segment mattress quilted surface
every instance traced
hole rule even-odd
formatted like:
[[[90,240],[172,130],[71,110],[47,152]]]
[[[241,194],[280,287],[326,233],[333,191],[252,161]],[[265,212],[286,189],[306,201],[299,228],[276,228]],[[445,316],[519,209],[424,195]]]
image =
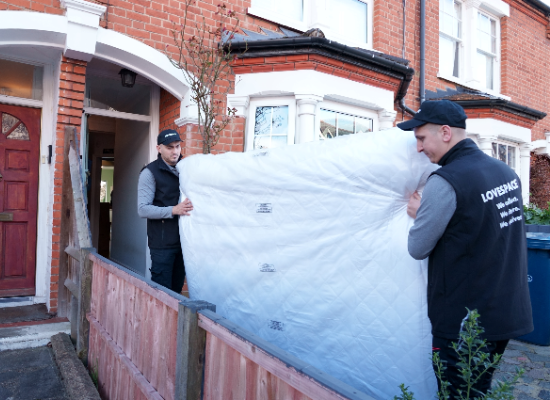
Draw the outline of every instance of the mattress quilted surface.
[[[379,132],[345,136],[329,140],[252,152],[191,156],[178,163],[182,196],[190,198],[195,207],[190,217],[180,217],[180,234],[191,298],[205,300],[216,305],[217,313],[321,370],[378,399],[391,399],[399,393],[399,384],[404,383],[420,399],[434,399],[437,387],[431,363],[431,336],[426,303],[427,264],[410,258],[407,249],[407,235],[413,221],[405,212],[411,194],[423,185],[434,168],[425,155],[417,153],[413,134],[395,128]]]

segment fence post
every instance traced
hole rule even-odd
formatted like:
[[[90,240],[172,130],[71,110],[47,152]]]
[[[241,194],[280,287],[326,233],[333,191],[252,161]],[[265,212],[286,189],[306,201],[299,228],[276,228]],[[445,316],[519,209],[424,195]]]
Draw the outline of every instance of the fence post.
[[[89,341],[89,322],[86,317],[87,313],[90,312],[93,263],[89,258],[89,254],[96,251],[95,248],[84,248],[80,250],[80,290],[80,294],[78,314],[78,319],[77,354],[86,366],[87,364]]]
[[[178,312],[177,349],[177,356],[175,390],[175,400],[200,400],[201,396],[206,342],[206,331],[198,327],[198,311],[208,309],[215,312],[215,305],[202,301],[192,301],[188,302],[180,302]]]

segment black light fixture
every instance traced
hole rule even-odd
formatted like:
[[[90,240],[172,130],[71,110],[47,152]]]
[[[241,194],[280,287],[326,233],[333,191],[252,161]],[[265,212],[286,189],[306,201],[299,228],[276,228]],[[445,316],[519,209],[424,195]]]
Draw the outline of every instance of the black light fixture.
[[[130,88],[134,86],[136,79],[137,74],[134,72],[125,68],[124,68],[120,70],[119,74],[121,77],[121,82],[123,87],[128,87]]]

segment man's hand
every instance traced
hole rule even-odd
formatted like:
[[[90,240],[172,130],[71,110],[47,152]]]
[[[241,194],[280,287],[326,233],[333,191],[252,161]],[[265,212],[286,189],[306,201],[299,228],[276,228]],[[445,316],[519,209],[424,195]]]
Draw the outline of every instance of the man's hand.
[[[184,201],[178,204],[172,208],[172,215],[190,215],[189,212],[193,210],[193,206],[190,200],[189,199],[185,199]]]
[[[411,196],[408,203],[407,208],[407,214],[411,217],[415,219],[416,219],[416,216],[418,208],[420,207],[421,197],[418,192],[415,191]]]

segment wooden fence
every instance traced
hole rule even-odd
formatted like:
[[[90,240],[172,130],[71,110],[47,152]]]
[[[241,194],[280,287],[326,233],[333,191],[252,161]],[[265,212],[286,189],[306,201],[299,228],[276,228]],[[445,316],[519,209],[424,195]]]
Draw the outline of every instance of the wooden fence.
[[[100,256],[91,246],[91,237],[83,193],[76,130],[69,127],[65,132],[61,233],[60,240],[63,251],[60,262],[59,316],[68,316],[71,323],[71,334],[80,356],[93,374],[97,374],[100,395],[105,400],[162,400],[230,400],[307,400],[374,400],[368,396],[327,375],[216,314],[214,305],[201,301],[194,301],[146,280],[141,276]]]
[[[153,399],[226,400],[335,399],[372,400],[372,398],[327,375],[216,314],[214,305],[201,301],[194,301],[147,281],[142,277],[92,252],[89,256],[93,275],[90,312],[86,315],[90,325],[88,364],[89,369],[98,373],[100,395],[104,399]]]

